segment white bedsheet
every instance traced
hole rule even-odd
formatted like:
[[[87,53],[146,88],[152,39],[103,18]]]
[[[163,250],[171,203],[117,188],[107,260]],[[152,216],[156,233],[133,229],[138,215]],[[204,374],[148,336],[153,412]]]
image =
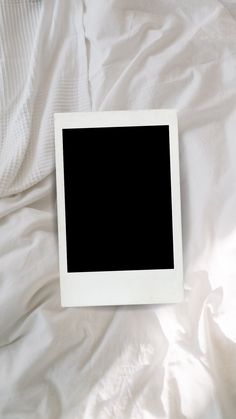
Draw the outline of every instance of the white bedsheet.
[[[0,99],[1,103],[0,126],[0,363],[0,417],[10,419],[28,418],[57,419],[152,419],[156,418],[185,419],[234,419],[236,415],[236,87],[236,5],[235,1],[155,0],[65,0],[0,0],[0,40],[1,46]],[[61,309],[59,293],[54,153],[53,112],[144,108],[174,108],[178,109],[179,123],[185,284],[185,301],[179,305]]]

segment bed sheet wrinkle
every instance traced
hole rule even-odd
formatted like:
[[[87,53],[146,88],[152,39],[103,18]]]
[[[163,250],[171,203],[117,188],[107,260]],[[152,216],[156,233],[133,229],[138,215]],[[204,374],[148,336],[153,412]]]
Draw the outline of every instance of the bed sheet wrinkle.
[[[82,1],[70,0],[63,2],[56,0],[52,2],[42,1],[33,2],[25,1],[1,1],[0,6],[1,34],[0,41],[2,56],[0,93],[1,103],[0,126],[1,130],[0,153],[0,196],[6,196],[21,192],[45,178],[54,168],[53,112],[90,110],[90,102],[87,77],[87,64],[82,22]]]

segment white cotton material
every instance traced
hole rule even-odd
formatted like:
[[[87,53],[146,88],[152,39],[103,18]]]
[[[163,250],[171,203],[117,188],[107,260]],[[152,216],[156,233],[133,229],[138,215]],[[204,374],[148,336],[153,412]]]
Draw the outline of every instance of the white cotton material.
[[[1,17],[0,24],[1,59],[0,96],[1,103],[0,170],[0,359],[0,418],[12,419],[235,419],[236,405],[236,167],[235,161],[236,151],[235,129],[236,109],[236,10],[234,1],[158,0],[43,0],[39,1],[13,0],[0,0]],[[67,111],[144,109],[177,108],[179,122],[180,162],[185,294],[183,303],[172,305],[82,308],[64,309],[60,306],[54,149],[53,113]]]
[[[0,1],[0,40],[1,58],[0,91],[1,110],[0,115],[0,197],[21,192],[43,179],[54,170],[54,133],[53,116],[54,112],[79,111],[85,111],[90,110],[90,101],[88,92],[87,69],[87,61],[83,28],[83,22],[82,3],[77,1],[6,0]]]

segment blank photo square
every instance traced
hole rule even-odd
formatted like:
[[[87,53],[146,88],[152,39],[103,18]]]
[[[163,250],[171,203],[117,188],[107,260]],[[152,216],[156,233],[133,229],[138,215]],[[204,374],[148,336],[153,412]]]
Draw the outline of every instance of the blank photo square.
[[[66,233],[67,247],[67,262],[68,272],[118,271],[127,270],[158,269],[174,269],[172,221],[170,156],[169,129],[167,125],[156,126],[81,128],[63,129],[64,184],[65,192]]]

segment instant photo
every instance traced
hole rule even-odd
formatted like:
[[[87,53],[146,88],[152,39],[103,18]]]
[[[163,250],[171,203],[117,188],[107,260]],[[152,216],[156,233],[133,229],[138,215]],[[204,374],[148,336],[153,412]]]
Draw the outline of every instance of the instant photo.
[[[62,304],[66,306],[85,305],[142,304],[180,301],[182,294],[182,250],[177,120],[175,111],[130,111],[125,112],[106,112],[71,114],[55,114],[56,142],[57,199],[58,211],[59,255]]]

